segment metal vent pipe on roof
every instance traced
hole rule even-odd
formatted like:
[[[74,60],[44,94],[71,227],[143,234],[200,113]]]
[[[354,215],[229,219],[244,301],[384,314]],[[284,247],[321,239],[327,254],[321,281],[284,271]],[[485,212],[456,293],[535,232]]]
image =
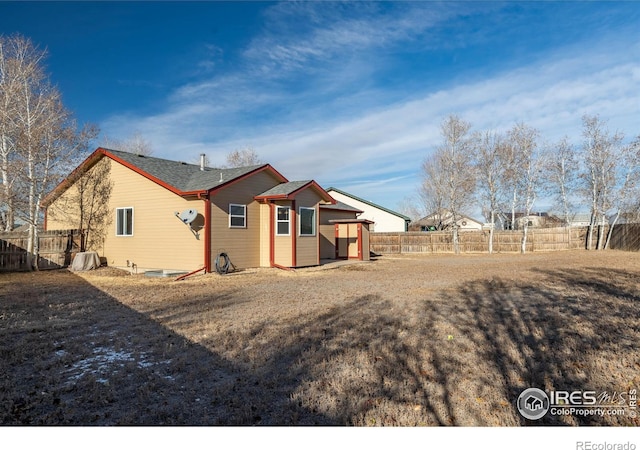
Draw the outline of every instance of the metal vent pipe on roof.
[[[206,154],[202,153],[201,155],[200,153],[200,170],[203,171],[205,170]]]

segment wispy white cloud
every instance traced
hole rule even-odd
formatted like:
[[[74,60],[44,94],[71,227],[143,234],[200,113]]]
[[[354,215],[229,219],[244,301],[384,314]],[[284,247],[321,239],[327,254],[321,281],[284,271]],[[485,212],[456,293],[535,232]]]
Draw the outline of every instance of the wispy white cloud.
[[[239,70],[228,72],[187,84],[176,90],[159,113],[145,117],[116,116],[102,126],[112,135],[130,135],[130,129],[140,130],[153,143],[159,156],[193,161],[199,152],[206,152],[214,163],[222,163],[227,152],[249,145],[290,179],[316,178],[320,183],[346,189],[392,208],[403,198],[414,193],[422,160],[439,142],[439,124],[448,114],[455,113],[472,123],[475,129],[505,130],[518,120],[538,128],[546,139],[554,140],[566,135],[579,140],[581,115],[594,112],[609,120],[611,127],[636,133],[640,102],[640,43],[627,41],[622,35],[606,36],[596,45],[565,47],[517,67],[464,79],[461,75],[435,89],[412,82],[412,91],[403,91],[401,85],[388,88],[370,80],[372,65],[366,59],[386,57],[382,47],[391,50],[428,32],[432,25],[454,13],[433,8],[403,8],[388,15],[379,15],[379,4],[360,5],[367,9],[352,19],[340,11],[323,9],[324,4],[298,4],[280,4],[268,11],[269,22],[243,52]]]

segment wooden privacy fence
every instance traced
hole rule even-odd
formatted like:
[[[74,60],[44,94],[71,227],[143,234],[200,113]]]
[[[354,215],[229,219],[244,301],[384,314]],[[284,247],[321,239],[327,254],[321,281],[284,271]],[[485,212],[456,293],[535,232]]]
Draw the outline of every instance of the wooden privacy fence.
[[[439,232],[370,233],[370,251],[383,254],[402,253],[454,253],[452,235],[451,231]],[[584,227],[572,228],[564,227],[560,228],[532,228],[528,229],[526,252],[564,250],[585,248],[588,229]],[[477,253],[488,252],[489,236],[489,231],[469,231],[459,233],[460,251],[464,253]],[[522,235],[522,231],[501,231],[494,231],[493,244],[493,251],[497,253],[520,252]],[[593,236],[594,248],[598,233],[596,229]]]
[[[640,224],[622,224],[614,226],[609,248],[630,251],[640,251]]]
[[[38,268],[43,269],[52,269],[66,267],[70,264],[74,254],[80,250],[81,246],[82,232],[78,230],[39,231],[39,253]],[[28,232],[0,232],[0,271],[22,271],[30,269],[27,262]]]

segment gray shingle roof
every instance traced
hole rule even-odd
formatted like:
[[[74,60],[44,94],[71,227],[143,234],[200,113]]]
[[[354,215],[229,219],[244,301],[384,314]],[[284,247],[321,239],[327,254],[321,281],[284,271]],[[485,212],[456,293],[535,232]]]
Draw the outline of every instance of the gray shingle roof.
[[[335,204],[321,204],[320,207],[324,209],[331,209],[345,211],[350,211],[360,213],[364,212],[363,211],[359,209],[345,203],[338,201],[337,200]]]
[[[288,195],[296,191],[302,187],[312,182],[312,180],[306,180],[302,181],[294,181],[282,183],[262,193],[257,196],[258,197],[279,196]]]
[[[116,150],[104,149],[118,158],[130,164],[182,192],[199,191],[211,189],[266,165],[264,164],[244,167],[225,169],[221,169],[205,167],[205,170],[201,170],[199,165],[134,154]]]

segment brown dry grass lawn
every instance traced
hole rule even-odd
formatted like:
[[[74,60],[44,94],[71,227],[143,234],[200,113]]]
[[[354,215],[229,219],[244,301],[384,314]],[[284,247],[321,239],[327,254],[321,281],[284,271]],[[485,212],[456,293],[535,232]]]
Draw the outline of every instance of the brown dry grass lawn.
[[[382,257],[376,261],[326,270],[302,269],[292,273],[271,269],[248,270],[225,276],[214,274],[195,276],[181,282],[125,274],[110,268],[76,275],[64,270],[35,273],[0,274],[0,423],[6,425],[37,424],[108,425],[112,424],[265,425],[474,425],[507,426],[530,424],[639,425],[638,419],[627,416],[598,417],[550,416],[534,423],[521,418],[514,404],[524,388],[619,392],[640,387],[640,253],[578,251],[522,255],[493,255]]]

